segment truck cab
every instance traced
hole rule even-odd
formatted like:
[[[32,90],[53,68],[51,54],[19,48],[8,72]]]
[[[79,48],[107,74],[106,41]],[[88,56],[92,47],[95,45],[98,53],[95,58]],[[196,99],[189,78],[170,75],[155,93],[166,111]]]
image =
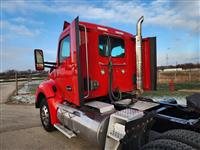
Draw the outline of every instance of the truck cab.
[[[133,149],[137,150],[141,148],[150,141],[151,132],[161,133],[174,128],[186,128],[190,130],[200,131],[200,113],[185,107],[179,106],[175,101],[155,102],[151,99],[142,97],[143,91],[156,90],[157,75],[156,52],[156,37],[152,37],[142,38],[142,29],[141,25],[144,19],[143,15],[137,22],[137,34],[135,35],[113,28],[95,24],[79,21],[78,16],[72,23],[64,22],[63,30],[59,38],[56,62],[50,62],[44,61],[43,51],[39,49],[34,49],[36,70],[44,70],[45,67],[50,69],[47,80],[43,81],[37,89],[35,106],[40,109],[40,116],[42,124],[45,130],[52,131],[56,128],[69,138],[79,135],[106,150],[115,149]],[[169,145],[169,141],[164,141],[165,146]],[[171,145],[178,144],[173,141]]]
[[[62,99],[79,106],[85,102],[96,98],[108,96],[109,90],[109,63],[112,62],[112,77],[110,78],[112,81],[112,91],[119,97],[119,93],[132,92],[136,89],[137,80],[136,73],[136,61],[135,36],[129,33],[116,29],[99,25],[83,22],[79,22],[78,17],[70,24],[65,21],[63,30],[59,38],[58,47],[57,58],[54,69],[49,74],[49,78],[53,80],[57,89],[62,94]],[[155,37],[143,39],[143,52],[142,56],[143,72],[143,78],[142,76],[144,90],[156,90],[156,41]]]

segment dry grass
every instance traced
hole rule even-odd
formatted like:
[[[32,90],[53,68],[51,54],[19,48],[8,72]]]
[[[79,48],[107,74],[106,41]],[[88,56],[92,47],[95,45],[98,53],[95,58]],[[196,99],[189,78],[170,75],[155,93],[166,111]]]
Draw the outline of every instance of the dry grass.
[[[190,70],[188,71],[180,71],[174,72],[176,71],[172,72],[158,72],[158,83],[167,83],[171,80],[174,80],[175,83],[193,82],[195,81],[196,82],[200,82],[200,70],[190,71]]]

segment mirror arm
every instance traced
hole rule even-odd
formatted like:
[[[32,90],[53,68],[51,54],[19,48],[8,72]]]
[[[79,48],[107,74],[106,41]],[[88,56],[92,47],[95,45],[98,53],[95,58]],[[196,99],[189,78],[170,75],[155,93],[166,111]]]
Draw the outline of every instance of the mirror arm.
[[[56,65],[56,63],[54,62],[44,62],[44,64],[52,65]]]
[[[44,67],[47,68],[56,69],[56,63],[54,62],[44,62]]]
[[[45,65],[44,66],[44,67],[49,68],[55,69],[56,67],[55,66]]]

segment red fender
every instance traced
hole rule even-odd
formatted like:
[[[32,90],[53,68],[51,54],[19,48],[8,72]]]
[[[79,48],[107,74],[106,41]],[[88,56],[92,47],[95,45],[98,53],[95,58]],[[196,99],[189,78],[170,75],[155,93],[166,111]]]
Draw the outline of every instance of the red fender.
[[[43,81],[39,86],[37,89],[36,94],[36,104],[38,99],[39,101],[38,96],[41,92],[42,93],[44,94],[46,99],[53,97],[55,97],[55,92],[54,92],[52,87],[56,85],[55,84],[54,80],[50,79],[50,80]]]
[[[63,101],[57,89],[55,92],[53,89],[53,87],[56,87],[55,84],[54,80],[50,79],[50,80],[43,81],[39,86],[37,89],[36,94],[36,106],[37,108],[37,104],[41,102],[39,102],[40,100],[40,94],[43,94],[45,97],[47,101],[49,108],[50,113],[51,123],[52,124],[58,123],[60,121],[57,118],[57,110],[58,104],[63,102]]]

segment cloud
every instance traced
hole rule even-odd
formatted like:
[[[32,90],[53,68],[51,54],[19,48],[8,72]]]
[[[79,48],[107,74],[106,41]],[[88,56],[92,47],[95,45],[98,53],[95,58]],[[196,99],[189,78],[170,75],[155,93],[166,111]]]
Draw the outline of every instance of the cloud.
[[[165,65],[167,64],[167,60],[168,62],[168,64],[174,65],[177,63],[177,64],[188,63],[199,63],[200,61],[200,55],[199,51],[187,50],[178,50],[174,51],[172,48],[171,50],[165,51],[159,51],[157,52],[159,57],[157,58],[157,62],[158,66]],[[180,56],[181,53],[181,58]]]
[[[2,10],[12,13],[15,12],[20,12],[22,13],[34,11],[38,12],[55,13],[66,13],[70,14],[77,15],[84,19],[89,19],[98,20],[110,23],[122,23],[135,24],[137,20],[141,15],[145,15],[145,24],[149,24],[161,26],[167,28],[180,28],[187,29],[193,33],[200,32],[199,26],[200,14],[200,1],[180,1],[160,0],[156,0],[151,2],[135,1],[117,1],[109,0],[107,1],[103,1],[102,5],[100,6],[93,2],[80,1],[79,3],[75,2],[73,3],[69,1],[66,2],[62,1],[54,1],[50,4],[43,1],[29,2],[31,1],[11,1],[13,2],[8,1],[4,2],[2,6]]]
[[[70,1],[51,1],[51,3],[44,1],[28,1],[22,0],[18,1],[8,0],[6,1],[1,1],[0,9],[2,10],[4,19],[0,22],[3,33],[1,33],[1,43],[6,46],[2,53],[1,60],[3,60],[3,69],[12,68],[19,68],[24,69],[29,68],[33,68],[33,57],[31,64],[28,60],[33,48],[24,48],[26,43],[20,47],[18,47],[14,44],[7,43],[3,42],[13,37],[26,40],[30,38],[33,41],[38,41],[32,38],[43,32],[44,26],[47,23],[33,19],[39,18],[40,14],[46,17],[51,17],[55,14],[60,16],[64,15],[73,16],[79,15],[82,20],[87,20],[95,22],[100,22],[106,25],[114,23],[123,24],[135,25],[140,16],[144,15],[145,19],[144,25],[147,26],[151,25],[157,27],[161,27],[165,28],[172,29],[170,34],[166,33],[166,35],[174,35],[168,40],[164,41],[165,45],[174,49],[173,53],[171,52],[168,53],[169,60],[168,64],[175,64],[177,59],[179,63],[190,62],[196,62],[200,53],[195,51],[196,49],[196,40],[194,42],[194,34],[200,34],[200,1],[176,1],[166,0],[144,1],[135,0],[131,1],[116,0],[98,1],[80,1],[76,2]],[[166,51],[161,49],[161,45],[158,50],[158,65],[166,65]],[[45,56],[55,61],[56,51],[45,51]],[[188,34],[191,33],[192,41],[188,41]],[[174,43],[170,41],[173,38],[177,39]],[[19,61],[22,53],[25,57]],[[197,50],[199,50],[199,43],[197,43]],[[180,29],[184,29],[180,32],[175,31]],[[192,50],[191,45],[195,48]],[[158,41],[158,45],[162,42]],[[48,35],[52,35],[49,32]],[[28,53],[27,50],[31,50]],[[189,45],[187,48],[186,44]],[[180,57],[180,52],[181,54],[181,60]],[[158,30],[160,34],[159,28]]]
[[[0,53],[1,63],[1,68],[0,70],[1,72],[6,70],[13,69],[25,70],[29,68],[34,68],[34,62],[33,49],[30,47],[15,47],[7,45],[8,46],[3,45],[2,48],[2,52]]]
[[[151,9],[153,10],[155,9],[156,14],[149,13],[149,15],[153,18],[148,20],[148,21],[153,24],[156,24],[167,27],[172,27],[188,29],[193,32],[200,32],[199,26],[200,12],[200,2],[198,1],[169,1],[164,3],[162,2],[158,2],[155,4],[153,4]]]
[[[11,21],[15,23],[22,24],[31,24],[34,25],[32,24],[37,25],[44,25],[44,22],[40,21],[33,20],[29,18],[21,17],[17,17],[9,19]]]
[[[0,22],[2,30],[6,31],[6,36],[15,35],[15,36],[19,35],[23,36],[32,37],[39,34],[40,32],[40,30],[36,29],[31,29],[26,26],[22,24],[16,24],[5,20],[1,20],[1,22]]]

